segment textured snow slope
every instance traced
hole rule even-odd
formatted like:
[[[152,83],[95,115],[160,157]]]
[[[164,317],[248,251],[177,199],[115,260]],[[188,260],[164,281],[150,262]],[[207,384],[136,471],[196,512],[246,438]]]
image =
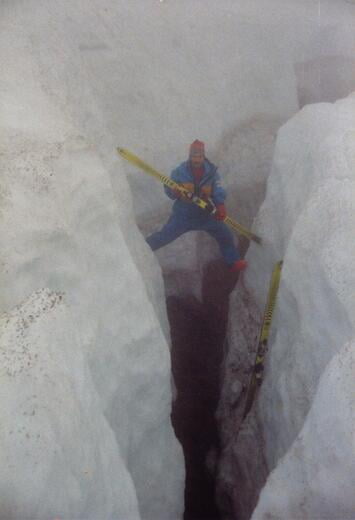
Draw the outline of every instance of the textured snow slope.
[[[225,480],[241,479],[236,483],[235,508],[243,516],[256,498],[254,486],[260,486],[268,471],[277,466],[254,518],[295,518],[296,507],[305,512],[303,518],[333,518],[338,504],[343,502],[338,517],[348,518],[354,504],[352,495],[342,481],[355,481],[354,464],[343,462],[353,457],[354,419],[354,379],[350,377],[352,354],[347,352],[352,349],[355,327],[355,279],[353,266],[355,255],[355,96],[333,104],[308,105],[279,131],[271,176],[268,181],[266,198],[258,214],[256,229],[265,239],[264,247],[252,246],[248,253],[250,268],[233,295],[229,343],[234,345],[229,358],[227,387],[233,383],[233,367],[239,366],[242,382],[247,383],[248,360],[245,354],[255,348],[261,314],[265,301],[272,265],[279,259],[284,259],[282,277],[270,340],[270,351],[267,357],[265,378],[256,407],[244,425],[237,440],[230,439],[234,460],[226,469]],[[329,395],[331,378],[339,379],[331,401]],[[279,487],[280,477],[288,474],[287,491]],[[274,494],[285,494],[284,502],[275,500],[269,497]],[[299,449],[300,439],[293,444],[300,431],[305,451]],[[293,479],[299,483],[297,494],[291,498],[294,486]],[[327,503],[321,496],[331,489],[332,494]],[[344,395],[335,407],[335,395],[342,391]],[[333,357],[333,361],[320,384],[320,379]],[[287,453],[279,472],[277,463]],[[234,412],[224,409],[230,421]],[[239,312],[246,301],[249,308]],[[330,458],[334,473],[329,472]],[[343,439],[342,429],[349,430]],[[318,450],[311,449],[319,442]],[[274,512],[273,503],[278,504]]]
[[[355,510],[354,478],[355,474],[354,440],[355,432],[355,405],[354,401],[355,377],[355,345],[353,341],[345,345],[331,361],[322,375],[311,409],[300,433],[290,449],[271,474],[261,494],[259,504],[253,515],[253,520],[268,518],[281,519],[296,519],[300,518],[342,520],[354,518]]]
[[[169,348],[162,330],[167,324],[164,306],[155,307],[154,302],[162,298],[162,283],[145,243],[133,229],[140,241],[135,245],[146,268],[144,274],[150,283],[143,279],[127,246],[120,228],[120,215],[107,172],[93,146],[88,144],[66,110],[60,110],[44,88],[28,34],[18,18],[8,15],[8,24],[1,33],[1,58],[6,64],[2,77],[2,130],[1,155],[4,166],[1,177],[1,263],[4,273],[1,294],[1,389],[0,396],[2,415],[1,441],[0,518],[113,518],[121,520],[181,518],[183,507],[184,461],[170,423],[171,395]],[[126,185],[121,182],[126,223],[133,222],[129,202],[125,205]],[[58,79],[58,90],[65,88]]]
[[[40,288],[8,313],[3,314],[0,321],[1,342],[0,360],[2,426],[1,435],[1,469],[0,478],[1,498],[0,515],[2,519],[45,518],[119,518],[132,520],[140,518],[134,486],[113,433],[104,417],[91,377],[85,357],[80,336],[77,331],[65,295]]]

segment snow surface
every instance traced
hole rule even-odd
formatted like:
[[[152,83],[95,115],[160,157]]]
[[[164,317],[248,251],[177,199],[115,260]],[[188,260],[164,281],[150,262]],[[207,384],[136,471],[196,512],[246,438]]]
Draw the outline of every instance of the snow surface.
[[[103,415],[103,410],[94,387],[80,336],[74,325],[70,309],[66,303],[64,294],[40,288],[8,313],[2,315],[0,324],[1,336],[1,408],[2,412],[0,485],[1,489],[1,518],[116,518],[139,519],[138,504],[134,485],[113,432]]]
[[[2,6],[8,19],[1,33],[1,52],[6,64],[2,77],[2,133],[1,154],[4,166],[1,181],[1,263],[4,273],[1,294],[1,410],[1,512],[1,518],[113,518],[123,520],[181,518],[183,509],[184,459],[170,423],[171,401],[171,376],[167,321],[161,276],[152,255],[135,228],[127,185],[123,176],[119,211],[109,177],[96,148],[83,135],[68,109],[61,107],[45,88],[45,71],[41,71],[32,44],[33,28],[16,3]],[[121,229],[123,219],[131,228],[131,242],[135,239],[140,258],[132,256]],[[61,95],[66,89],[59,76],[56,87]],[[137,267],[140,261],[145,266],[141,273]],[[39,34],[44,40],[50,29]],[[59,62],[53,60],[54,70]]]
[[[355,342],[346,344],[333,358],[322,375],[309,413],[302,429],[290,449],[271,474],[261,494],[259,503],[253,515],[252,519],[273,518],[277,519],[292,518],[302,518],[342,520],[354,518],[355,506],[354,484],[355,466],[354,446],[355,424],[354,384],[355,378]]]
[[[247,518],[269,471],[276,468],[268,480],[252,519],[275,518],[345,519],[354,517],[354,497],[352,484],[355,480],[354,447],[355,425],[354,406],[355,387],[353,356],[355,329],[355,279],[353,266],[355,254],[355,95],[334,104],[309,105],[282,127],[278,134],[272,172],[268,181],[266,198],[257,216],[255,229],[264,239],[264,247],[252,246],[247,255],[250,266],[236,289],[231,302],[229,343],[232,347],[228,360],[225,394],[235,378],[233,367],[238,366],[242,384],[248,384],[248,369],[254,357],[247,352],[255,351],[259,324],[273,265],[279,259],[284,259],[278,302],[274,315],[263,383],[257,404],[238,434],[225,433],[226,450],[224,456],[226,464],[220,477],[239,490],[234,494],[235,508],[241,518]],[[221,405],[220,416],[227,415],[227,424],[233,421],[233,413]]]

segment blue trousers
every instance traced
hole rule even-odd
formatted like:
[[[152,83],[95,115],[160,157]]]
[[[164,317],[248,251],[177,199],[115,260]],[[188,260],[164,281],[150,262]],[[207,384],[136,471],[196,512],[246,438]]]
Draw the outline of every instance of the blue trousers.
[[[155,232],[145,239],[153,251],[158,249],[170,243],[186,232],[191,231],[203,230],[210,234],[218,243],[222,256],[228,265],[232,265],[236,261],[240,259],[240,253],[234,242],[234,238],[232,233],[224,222],[215,219],[211,216],[197,219],[184,217],[173,212],[167,222],[160,231]]]

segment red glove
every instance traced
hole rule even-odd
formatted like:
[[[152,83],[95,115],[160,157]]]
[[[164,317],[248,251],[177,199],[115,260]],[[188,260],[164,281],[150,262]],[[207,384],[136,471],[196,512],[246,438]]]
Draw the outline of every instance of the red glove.
[[[223,203],[221,204],[217,204],[216,207],[217,211],[215,216],[217,220],[223,221],[226,217],[227,216],[226,211],[225,205]]]

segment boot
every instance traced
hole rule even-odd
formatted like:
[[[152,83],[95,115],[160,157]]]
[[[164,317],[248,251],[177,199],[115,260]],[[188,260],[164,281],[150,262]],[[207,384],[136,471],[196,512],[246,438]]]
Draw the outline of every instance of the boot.
[[[247,261],[243,259],[239,259],[241,260],[237,260],[230,268],[231,271],[233,272],[237,272],[245,270],[247,266]]]

